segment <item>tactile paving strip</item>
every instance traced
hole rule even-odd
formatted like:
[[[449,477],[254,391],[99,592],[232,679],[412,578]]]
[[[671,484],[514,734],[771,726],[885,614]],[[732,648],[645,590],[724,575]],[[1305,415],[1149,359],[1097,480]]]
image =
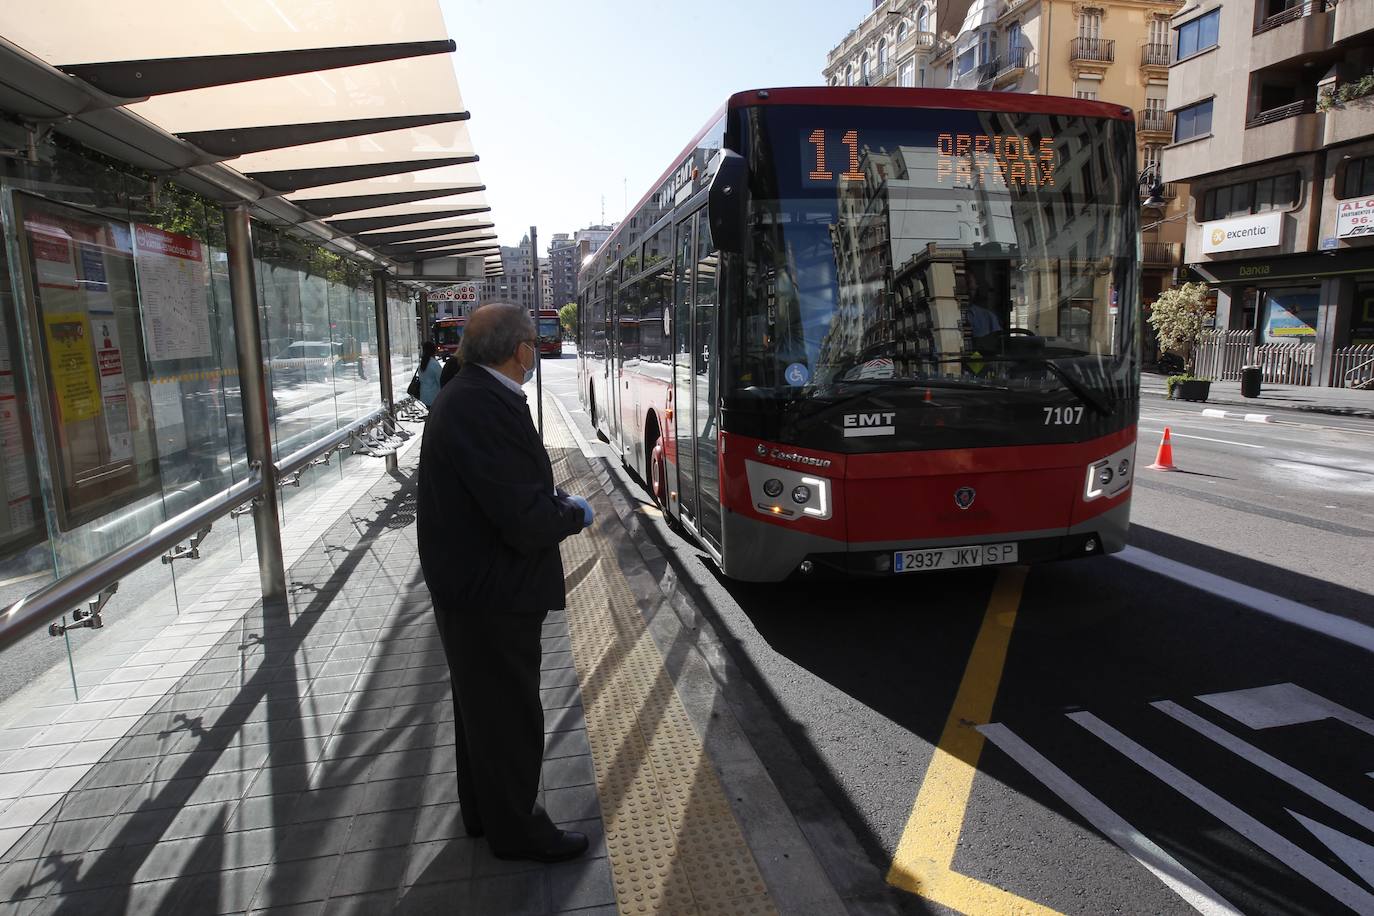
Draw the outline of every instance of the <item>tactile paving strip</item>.
[[[627,581],[615,563],[599,559],[616,555],[613,544],[596,527],[563,543],[564,563],[569,571],[594,563],[567,598],[574,661],[578,671],[618,908],[622,914],[776,914],[757,866],[699,738],[664,667],[663,658],[646,627]],[[556,457],[555,474],[563,487],[590,495],[588,478],[572,480],[572,436],[545,410],[545,439]]]

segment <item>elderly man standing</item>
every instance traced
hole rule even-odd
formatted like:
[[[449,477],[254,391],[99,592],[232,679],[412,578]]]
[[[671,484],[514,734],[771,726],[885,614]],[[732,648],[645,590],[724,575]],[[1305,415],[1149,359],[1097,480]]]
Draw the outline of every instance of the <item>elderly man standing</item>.
[[[468,321],[462,343],[463,369],[437,396],[424,433],[418,479],[418,537],[421,563],[450,670],[455,711],[458,795],[463,823],[469,836],[486,836],[496,856],[552,862],[579,856],[589,845],[583,833],[558,830],[536,801],[543,753],[543,712],[540,697],[541,628],[548,610],[566,607],[559,542],[592,524],[592,510],[585,500],[555,489],[549,458],[531,420],[521,384],[530,378],[538,356],[535,326],[526,311],[516,306],[491,304],[476,310]]]

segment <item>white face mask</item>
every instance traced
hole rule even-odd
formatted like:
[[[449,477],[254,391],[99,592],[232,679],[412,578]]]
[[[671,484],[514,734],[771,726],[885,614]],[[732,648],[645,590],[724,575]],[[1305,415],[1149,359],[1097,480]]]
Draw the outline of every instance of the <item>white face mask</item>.
[[[537,350],[534,345],[528,343],[523,345],[529,347],[534,356],[534,360],[527,369],[524,370],[524,374],[523,383],[528,384],[534,378],[536,362],[539,358]]]

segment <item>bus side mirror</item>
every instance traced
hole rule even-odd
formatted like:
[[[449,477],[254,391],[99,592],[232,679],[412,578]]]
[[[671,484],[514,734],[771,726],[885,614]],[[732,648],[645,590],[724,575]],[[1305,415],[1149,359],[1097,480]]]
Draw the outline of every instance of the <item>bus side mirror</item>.
[[[741,155],[729,150],[723,150],[722,159],[711,183],[708,198],[708,209],[710,228],[714,245],[720,252],[742,253],[744,249],[744,239],[748,208],[748,171],[746,162]]]

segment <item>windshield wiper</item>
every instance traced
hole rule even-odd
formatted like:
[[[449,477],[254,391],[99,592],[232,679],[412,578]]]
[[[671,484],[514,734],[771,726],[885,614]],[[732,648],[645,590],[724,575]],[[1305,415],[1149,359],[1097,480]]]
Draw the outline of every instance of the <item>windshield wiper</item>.
[[[1072,393],[1081,401],[1102,416],[1110,416],[1114,413],[1115,400],[1108,395],[1104,398],[1102,393],[1095,391],[1073,376],[1053,359],[1034,355],[1012,355],[1010,356],[988,356],[980,357],[985,361],[1006,361],[1035,363],[1049,369],[1064,385]]]

